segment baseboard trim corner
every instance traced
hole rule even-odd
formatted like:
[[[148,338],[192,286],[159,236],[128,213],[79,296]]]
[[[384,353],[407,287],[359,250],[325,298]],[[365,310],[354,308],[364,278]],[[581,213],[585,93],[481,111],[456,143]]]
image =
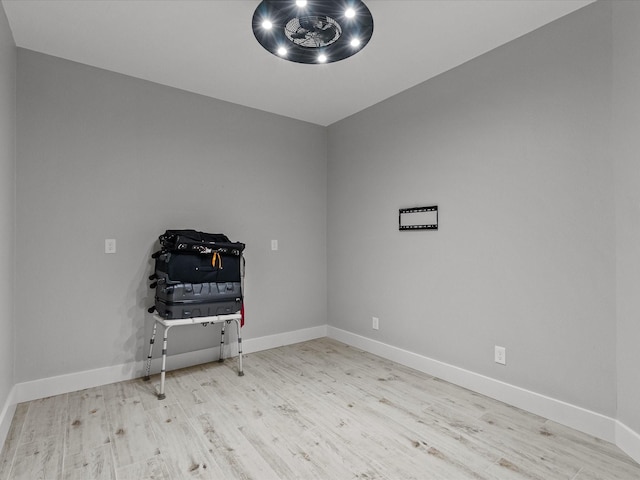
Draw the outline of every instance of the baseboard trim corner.
[[[527,411],[607,441],[616,443],[618,429],[616,419],[531,391],[455,366],[334,327],[328,326],[327,335],[331,338],[399,363]],[[633,450],[634,443],[631,435],[622,432],[630,445],[628,449]],[[638,459],[627,451],[633,458]]]
[[[628,455],[640,464],[640,434],[636,432],[621,422],[616,420],[615,438],[616,438],[615,444]]]

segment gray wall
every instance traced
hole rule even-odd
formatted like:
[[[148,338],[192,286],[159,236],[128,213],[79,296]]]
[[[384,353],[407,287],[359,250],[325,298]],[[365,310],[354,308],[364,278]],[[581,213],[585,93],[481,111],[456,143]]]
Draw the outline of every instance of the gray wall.
[[[638,88],[640,84],[640,2],[613,2],[613,78],[614,82],[612,136],[612,158],[616,166],[617,273],[616,282],[617,286],[618,390],[618,420],[640,433],[640,230],[640,142],[638,133],[640,124],[640,96]]]
[[[145,309],[152,303],[147,278],[153,268],[149,259],[159,234],[168,228],[192,228],[227,234],[232,240],[246,242],[246,339],[326,324],[326,132],[324,128],[25,50],[18,49],[17,198],[16,349],[21,359],[16,368],[16,383],[144,359],[151,322]],[[169,354],[214,346],[214,332],[198,326],[172,333]],[[117,239],[117,254],[104,254],[104,238]],[[279,239],[280,250],[271,252],[270,239]]]
[[[611,416],[616,414],[616,350],[615,231],[613,168],[610,156],[611,45],[611,14],[608,2],[598,2],[364,111],[329,127],[328,234],[329,324],[386,343]],[[398,232],[398,208],[438,204],[440,218],[438,231]],[[494,344],[507,347],[507,367],[493,363]],[[371,329],[371,316],[380,317],[380,331]]]
[[[2,247],[0,251],[0,412],[4,406],[14,382],[14,332],[13,328],[14,314],[14,260],[15,238],[15,142],[16,126],[15,122],[16,102],[16,48],[3,7],[0,4],[0,243]]]

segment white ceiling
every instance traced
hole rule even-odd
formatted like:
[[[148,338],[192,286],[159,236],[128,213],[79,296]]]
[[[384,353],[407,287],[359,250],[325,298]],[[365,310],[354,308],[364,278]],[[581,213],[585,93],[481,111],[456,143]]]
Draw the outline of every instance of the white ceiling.
[[[323,65],[305,65],[288,62],[266,52],[254,38],[251,28],[252,15],[260,0],[2,0],[17,46],[235,103],[326,126],[448,70],[590,3],[595,0],[364,0],[374,18],[374,33],[370,42],[363,51],[344,61]]]

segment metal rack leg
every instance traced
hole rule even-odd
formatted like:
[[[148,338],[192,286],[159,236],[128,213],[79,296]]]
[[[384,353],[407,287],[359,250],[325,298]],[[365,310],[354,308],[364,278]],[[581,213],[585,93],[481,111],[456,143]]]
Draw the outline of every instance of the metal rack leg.
[[[152,359],[153,347],[155,340],[156,331],[157,327],[157,324],[154,320],[152,335],[151,335],[149,351],[146,364],[145,376],[143,378],[144,381],[150,381],[150,371],[151,363]]]
[[[223,354],[224,346],[225,326],[227,322],[226,321],[221,323],[221,331],[220,352],[219,361],[221,364],[224,360]]]
[[[162,357],[161,379],[160,392],[158,395],[158,400],[162,400],[166,398],[164,391],[165,380],[166,368],[166,358],[167,348],[168,332],[171,326],[166,326],[164,330],[163,342]]]
[[[242,365],[243,355],[242,348],[241,329],[240,320],[236,319],[235,320],[236,325],[237,329],[238,347],[239,352],[238,355],[238,373],[239,377],[244,375],[243,370],[243,363]]]

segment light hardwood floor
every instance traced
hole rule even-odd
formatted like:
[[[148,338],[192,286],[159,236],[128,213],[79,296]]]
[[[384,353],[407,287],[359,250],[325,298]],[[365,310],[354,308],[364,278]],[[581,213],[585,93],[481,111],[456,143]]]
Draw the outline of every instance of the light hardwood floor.
[[[511,479],[625,480],[640,479],[640,466],[613,445],[427,375],[326,338],[247,355],[244,364],[245,377],[238,377],[234,358],[168,373],[165,400],[159,401],[153,393],[160,379],[128,381],[19,404],[0,459],[0,479],[107,479],[130,480],[159,479],[391,479]]]

